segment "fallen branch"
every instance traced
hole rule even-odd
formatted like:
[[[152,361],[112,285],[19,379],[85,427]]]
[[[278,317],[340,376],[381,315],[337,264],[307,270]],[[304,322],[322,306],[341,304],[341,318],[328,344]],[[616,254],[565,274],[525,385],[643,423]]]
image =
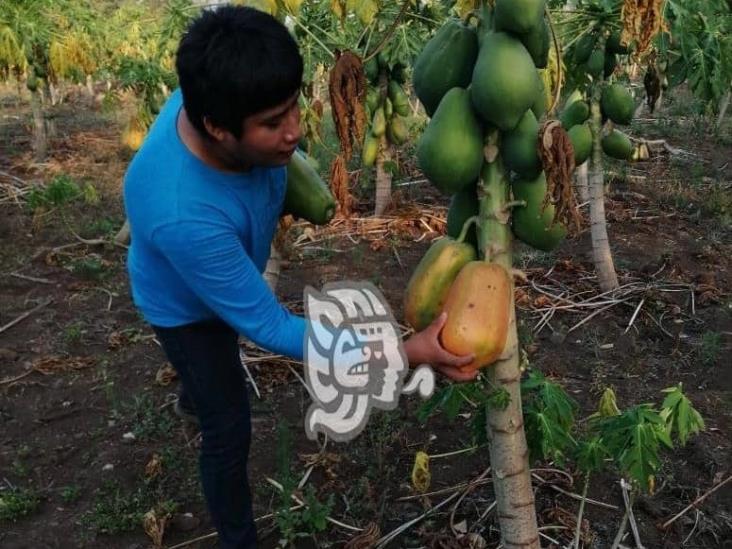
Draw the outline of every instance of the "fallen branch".
[[[38,305],[31,310],[27,311],[8,323],[1,327],[0,328],[0,333],[5,331],[19,323],[34,313],[52,303],[54,299],[48,299],[48,300]]]
[[[665,530],[675,521],[703,501],[713,493],[725,485],[732,480],[732,474],[719,483],[700,496],[674,516],[661,525],[661,529]]]

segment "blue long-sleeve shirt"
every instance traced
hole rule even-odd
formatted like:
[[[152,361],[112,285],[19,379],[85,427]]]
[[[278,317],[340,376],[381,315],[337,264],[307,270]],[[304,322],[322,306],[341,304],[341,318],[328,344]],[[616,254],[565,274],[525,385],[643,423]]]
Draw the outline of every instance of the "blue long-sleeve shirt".
[[[279,303],[262,276],[283,204],[286,185],[286,168],[255,167],[243,174],[225,173],[209,167],[190,152],[177,133],[177,116],[182,106],[182,97],[178,89],[172,95],[154,122],[144,143],[129,166],[124,183],[124,203],[131,230],[131,244],[128,256],[128,268],[134,301],[149,323],[163,327],[171,327],[218,317],[258,345],[273,352],[302,360],[306,325],[304,319],[290,313]]]

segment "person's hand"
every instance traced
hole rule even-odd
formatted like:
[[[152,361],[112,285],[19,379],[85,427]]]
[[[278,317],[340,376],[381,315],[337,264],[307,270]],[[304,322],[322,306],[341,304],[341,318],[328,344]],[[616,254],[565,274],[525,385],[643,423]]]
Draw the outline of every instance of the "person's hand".
[[[474,355],[459,356],[451,353],[442,347],[439,340],[439,334],[447,319],[447,313],[443,312],[425,329],[415,334],[403,343],[410,365],[429,364],[435,369],[444,375],[456,381],[471,381],[477,376],[478,371],[465,372],[460,370],[460,367],[467,365],[474,359]]]

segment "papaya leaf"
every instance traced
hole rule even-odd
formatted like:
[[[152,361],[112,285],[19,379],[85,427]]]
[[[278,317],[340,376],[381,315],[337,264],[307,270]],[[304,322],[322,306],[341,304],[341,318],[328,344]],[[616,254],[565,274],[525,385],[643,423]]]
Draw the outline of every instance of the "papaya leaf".
[[[603,468],[606,457],[608,457],[608,451],[604,444],[603,438],[596,436],[588,440],[581,441],[577,446],[576,461],[578,466],[583,472],[588,473],[601,470]]]
[[[454,385],[449,385],[438,390],[426,401],[419,407],[416,414],[417,418],[420,422],[424,422],[440,408],[443,406],[446,401],[450,399],[454,391]]]
[[[615,416],[620,414],[620,411],[617,405],[616,396],[612,388],[606,388],[602,395],[599,403],[597,412],[591,415],[590,418],[607,417]]]
[[[682,446],[685,446],[690,435],[695,434],[706,428],[703,419],[699,413],[688,398],[683,392],[681,382],[677,386],[668,388],[661,391],[667,395],[662,404],[662,414],[665,418],[666,424],[666,432],[670,437],[675,432],[678,440]]]

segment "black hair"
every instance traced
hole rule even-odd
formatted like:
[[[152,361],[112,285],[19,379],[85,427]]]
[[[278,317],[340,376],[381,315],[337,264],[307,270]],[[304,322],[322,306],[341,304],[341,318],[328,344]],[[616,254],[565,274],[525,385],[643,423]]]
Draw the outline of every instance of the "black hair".
[[[244,120],[250,115],[273,107],[284,102],[300,88],[302,81],[303,63],[297,44],[285,26],[270,15],[256,9],[238,6],[224,6],[217,9],[206,9],[188,28],[180,43],[177,53],[176,66],[185,109],[191,122],[202,135],[209,136],[203,123],[206,117],[213,125],[227,130],[237,138],[241,137]]]

